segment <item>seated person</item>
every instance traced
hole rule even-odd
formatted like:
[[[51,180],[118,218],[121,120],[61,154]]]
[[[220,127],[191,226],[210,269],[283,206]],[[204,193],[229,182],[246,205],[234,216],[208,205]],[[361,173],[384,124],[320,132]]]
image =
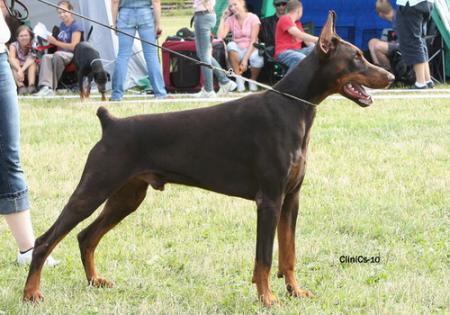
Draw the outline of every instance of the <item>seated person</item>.
[[[46,54],[42,57],[39,74],[39,83],[40,91],[34,94],[36,96],[44,96],[53,95],[58,85],[58,82],[65,68],[71,61],[73,57],[73,53],[75,46],[81,41],[82,28],[80,23],[74,19],[72,14],[61,9],[57,10],[59,17],[62,21],[59,27],[59,33],[56,38],[49,34],[47,41],[58,48],[54,54]],[[68,1],[65,0],[58,3],[58,7],[68,10],[73,10],[72,4]]]
[[[390,58],[395,51],[399,49],[399,45],[397,41],[387,41],[375,38],[374,38],[369,41],[368,45],[369,49],[372,59],[373,63],[381,66],[386,69],[390,70]],[[395,32],[395,23],[396,11],[392,7],[389,0],[377,0],[375,6],[377,14],[383,19],[392,22],[392,27]]]
[[[244,0],[229,0],[229,7],[223,13],[220,20],[219,28],[217,33],[219,38],[225,38],[231,30],[232,36],[232,41],[228,43],[227,48],[230,63],[235,73],[240,74],[244,73],[248,68],[249,62],[251,67],[251,79],[256,81],[263,65],[263,57],[258,55],[258,50],[252,45],[257,42],[260,25],[260,20],[256,15],[247,11]],[[241,92],[245,91],[245,82],[240,78],[236,78],[237,90]],[[249,87],[250,91],[257,91],[257,85],[250,82]]]
[[[261,28],[259,34],[259,41],[265,44],[267,50],[271,51],[271,55],[273,55],[275,43],[275,37],[276,25],[280,17],[286,13],[286,7],[288,0],[273,0],[273,4],[276,10],[274,15],[261,19]]]
[[[16,36],[17,40],[9,45],[9,60],[18,90],[18,94],[21,95],[30,94],[35,92],[35,83],[37,67],[35,62],[36,56],[32,49],[32,40],[34,36],[30,28],[26,25],[22,25],[17,29]],[[29,86],[25,86],[27,82]]]
[[[281,17],[278,22],[276,27],[275,42],[275,59],[284,64],[289,68],[288,72],[292,70],[302,60],[310,53],[312,52],[317,41],[318,37],[309,34],[304,32],[302,24],[299,20],[303,13],[303,8],[301,2],[298,0],[289,0],[287,7],[287,14]],[[302,48],[302,43],[306,43],[306,47]]]

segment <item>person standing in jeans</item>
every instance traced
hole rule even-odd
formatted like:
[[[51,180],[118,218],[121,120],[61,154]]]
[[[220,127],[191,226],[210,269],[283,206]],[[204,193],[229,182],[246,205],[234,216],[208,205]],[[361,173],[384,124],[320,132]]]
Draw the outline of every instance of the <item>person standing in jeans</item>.
[[[220,67],[220,65],[212,55],[211,32],[212,27],[216,24],[216,15],[214,10],[215,0],[194,0],[194,7],[195,11],[194,16],[195,42],[197,55],[200,60],[215,67]],[[213,71],[209,68],[202,66],[201,69],[204,80],[204,85],[199,93],[194,94],[195,97],[201,97],[210,98],[216,96],[213,85]],[[223,72],[215,71],[214,73],[218,79],[220,87],[219,93],[225,94],[236,89],[236,84],[228,78]]]
[[[137,30],[141,39],[156,45],[157,34],[161,32],[160,24],[161,10],[161,5],[160,0],[111,0],[111,6],[113,27],[130,35],[135,36]],[[124,90],[124,83],[127,75],[129,59],[132,53],[132,47],[135,39],[118,31],[119,49],[112,80],[112,101],[122,101]],[[154,94],[156,98],[165,98],[167,94],[163,80],[161,68],[158,57],[158,52],[156,47],[147,43],[141,42],[147,67],[148,75]]]
[[[0,215],[4,216],[19,248],[19,252],[17,259],[17,264],[28,264],[31,262],[33,249],[35,240],[30,215],[28,189],[24,177],[20,162],[19,154],[20,140],[19,111],[16,87],[10,65],[8,62],[7,50],[5,43],[10,39],[10,32],[3,15],[0,11]],[[59,262],[49,256],[45,264],[55,266]]]
[[[397,30],[400,50],[404,60],[407,65],[413,65],[416,77],[416,81],[412,88],[419,89],[433,88],[434,84],[431,78],[430,70],[428,62],[428,51],[425,38],[426,34],[426,25],[430,18],[434,0],[397,0],[398,9],[397,12]]]

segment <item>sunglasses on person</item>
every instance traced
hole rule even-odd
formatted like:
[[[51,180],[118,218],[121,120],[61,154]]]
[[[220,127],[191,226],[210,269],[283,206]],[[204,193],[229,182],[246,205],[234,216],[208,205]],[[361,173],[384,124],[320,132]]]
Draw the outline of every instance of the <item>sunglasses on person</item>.
[[[285,6],[288,4],[286,3],[279,3],[275,4],[276,7]]]

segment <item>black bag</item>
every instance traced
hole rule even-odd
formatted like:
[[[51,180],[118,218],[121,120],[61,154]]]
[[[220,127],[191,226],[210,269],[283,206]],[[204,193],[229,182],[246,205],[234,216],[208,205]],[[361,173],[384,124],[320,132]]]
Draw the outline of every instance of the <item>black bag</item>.
[[[415,83],[416,80],[414,71],[413,66],[408,66],[403,59],[400,50],[396,49],[392,54],[390,58],[390,61],[392,72],[395,76],[395,81],[400,82],[407,85],[411,85]]]
[[[182,28],[176,32],[176,36],[180,38],[180,39],[189,40],[194,40],[195,38],[195,34],[189,28],[185,27],[183,28]]]
[[[191,61],[175,54],[171,54],[170,59],[170,80],[173,86],[180,89],[188,89],[196,87],[199,83],[200,73],[200,67]],[[197,59],[196,51],[177,51],[180,53],[191,58]]]

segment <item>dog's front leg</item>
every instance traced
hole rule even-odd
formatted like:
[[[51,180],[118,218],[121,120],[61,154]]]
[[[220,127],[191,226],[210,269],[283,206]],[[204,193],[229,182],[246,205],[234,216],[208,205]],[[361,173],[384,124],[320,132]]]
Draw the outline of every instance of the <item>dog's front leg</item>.
[[[88,98],[90,97],[91,87],[91,86],[93,79],[92,75],[89,75],[88,77],[86,89],[85,91],[87,92],[85,94],[87,99]]]
[[[83,102],[85,99],[85,95],[83,83],[84,79],[83,75],[80,73],[78,73],[79,86],[80,94],[80,100]]]
[[[295,276],[295,264],[296,260],[295,247],[295,233],[299,204],[299,189],[295,192],[287,195],[284,200],[279,221],[277,230],[279,247],[279,269],[278,276],[279,278],[284,277],[287,290],[291,296],[298,297],[311,297],[314,295],[309,291],[300,289]]]
[[[276,198],[279,200],[272,200],[263,196],[262,198],[257,198],[257,233],[256,256],[254,271],[253,276],[253,282],[257,285],[258,296],[265,306],[271,306],[276,302],[276,298],[272,293],[269,286],[269,277],[272,261],[273,247],[275,232],[279,219],[281,208],[281,198]]]

